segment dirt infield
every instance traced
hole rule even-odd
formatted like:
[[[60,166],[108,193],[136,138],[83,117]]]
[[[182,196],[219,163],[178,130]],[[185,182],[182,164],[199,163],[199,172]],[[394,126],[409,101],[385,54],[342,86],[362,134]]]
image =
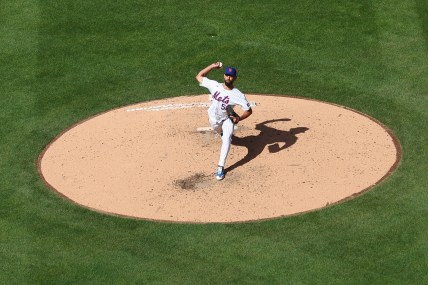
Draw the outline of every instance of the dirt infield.
[[[359,194],[375,185],[386,177],[396,168],[401,157],[400,146],[392,134],[378,122],[358,112],[336,105],[300,98],[251,94],[246,97],[256,104],[253,115],[238,125],[227,161],[225,180],[217,182],[214,175],[222,139],[208,131],[207,108],[209,103],[207,95],[179,97],[163,100],[146,102],[113,110],[88,119],[66,130],[47,146],[37,162],[41,176],[50,187],[71,201],[88,208],[107,213],[150,220],[205,223],[214,222],[242,222],[286,216],[321,208]]]

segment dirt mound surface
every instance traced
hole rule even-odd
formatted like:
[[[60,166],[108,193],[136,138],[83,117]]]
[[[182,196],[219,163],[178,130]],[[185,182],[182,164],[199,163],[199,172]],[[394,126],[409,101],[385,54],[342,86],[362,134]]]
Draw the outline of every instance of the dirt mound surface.
[[[239,124],[234,136],[226,167],[226,178],[222,181],[216,181],[214,174],[222,140],[208,129],[207,109],[209,104],[207,95],[181,97],[142,103],[113,110],[88,119],[66,130],[51,143],[39,157],[39,170],[42,177],[50,187],[68,199],[78,204],[101,212],[150,220],[205,223],[214,222],[239,222],[280,217],[318,209],[354,196],[370,188],[389,175],[397,166],[401,156],[399,144],[392,134],[376,121],[356,111],[332,104],[300,98],[251,94],[246,97],[255,104],[253,115]]]

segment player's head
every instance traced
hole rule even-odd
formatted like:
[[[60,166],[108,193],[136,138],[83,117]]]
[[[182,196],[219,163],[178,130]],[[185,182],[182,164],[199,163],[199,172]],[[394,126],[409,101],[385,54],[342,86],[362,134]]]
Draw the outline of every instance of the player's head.
[[[225,85],[229,87],[233,87],[233,84],[237,77],[237,72],[236,68],[235,68],[231,66],[225,68],[224,77],[224,81]]]
[[[235,78],[237,77],[237,72],[236,68],[235,68],[231,66],[227,67],[226,66],[224,74],[232,77]]]

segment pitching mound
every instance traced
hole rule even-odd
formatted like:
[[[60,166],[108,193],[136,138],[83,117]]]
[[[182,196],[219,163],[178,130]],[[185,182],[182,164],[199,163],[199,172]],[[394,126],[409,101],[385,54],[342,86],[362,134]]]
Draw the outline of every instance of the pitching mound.
[[[255,102],[253,115],[238,125],[227,161],[225,180],[217,182],[214,175],[219,156],[221,139],[209,130],[207,118],[208,95],[200,95],[147,102],[110,111],[84,121],[68,129],[54,140],[41,155],[39,161],[39,172],[48,185],[68,199],[85,207],[106,213],[152,220],[183,222],[241,222],[285,216],[321,208],[354,196],[375,185],[394,170],[400,158],[400,147],[392,134],[376,121],[360,113],[343,107],[317,101],[280,96],[246,95],[249,101]]]

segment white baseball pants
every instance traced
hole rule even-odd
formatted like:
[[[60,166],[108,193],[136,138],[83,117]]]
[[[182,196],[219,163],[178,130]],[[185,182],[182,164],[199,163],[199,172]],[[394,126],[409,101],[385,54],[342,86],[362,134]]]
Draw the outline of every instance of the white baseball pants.
[[[221,148],[219,161],[218,166],[224,167],[226,160],[228,154],[230,149],[232,138],[232,137],[234,130],[234,123],[230,120],[232,119],[226,119],[220,123],[212,124],[211,125],[214,131],[221,135],[222,132],[222,144]]]

